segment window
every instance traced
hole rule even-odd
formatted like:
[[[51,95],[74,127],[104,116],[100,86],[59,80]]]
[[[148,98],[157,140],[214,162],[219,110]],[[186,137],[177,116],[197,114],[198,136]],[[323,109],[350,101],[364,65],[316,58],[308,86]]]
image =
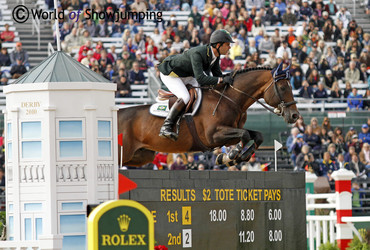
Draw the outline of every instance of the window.
[[[60,233],[64,234],[66,233],[70,234],[71,233],[85,233],[86,231],[86,220],[85,222],[86,215],[84,214],[75,214],[73,215],[60,215]]]
[[[32,225],[31,218],[25,218],[25,240],[32,240]]]
[[[13,124],[9,123],[7,125],[7,140],[11,140],[12,138],[12,125]]]
[[[22,122],[21,125],[22,139],[37,139],[41,137],[41,122]]]
[[[7,131],[6,135],[7,143],[7,160],[10,161],[12,160],[12,123],[8,122],[10,123],[7,123]]]
[[[84,202],[63,202],[61,205],[61,210],[66,211],[71,211],[82,210],[80,211],[84,210],[83,203]]]
[[[99,157],[111,157],[111,141],[106,141],[100,140],[99,139],[98,144]]]
[[[37,240],[40,234],[41,235],[42,234],[43,226],[43,204],[40,202],[35,202],[33,203],[21,203],[21,209],[22,207],[21,216],[22,218],[20,219],[24,221],[24,226],[22,229],[24,236],[22,235],[21,239],[28,240]]]
[[[57,124],[58,128],[57,127],[58,135],[57,139],[58,151],[58,156],[59,160],[83,160],[85,157],[85,143],[84,120],[59,120]]]
[[[64,236],[63,239],[63,250],[78,250],[85,249],[86,245],[86,236],[84,235],[77,235],[75,236]]]
[[[14,218],[13,216],[9,216],[9,223],[7,231],[8,229],[8,232],[7,232],[10,237],[9,237],[9,239],[12,238],[14,238],[10,236],[13,236],[14,232]]]
[[[60,141],[59,145],[60,147],[60,157],[63,158],[71,158],[82,157],[83,155],[83,142],[81,141]]]
[[[42,227],[43,219],[41,218],[36,218],[36,240],[38,240],[40,234],[41,236],[42,234]]]
[[[111,121],[102,120],[98,120],[98,154],[99,158],[109,158],[109,160],[112,156],[112,138],[111,125]]]
[[[25,203],[24,206],[24,211],[28,211],[26,212],[33,211],[42,211],[42,203]]]
[[[12,143],[10,142],[8,142],[7,149],[8,147],[8,151],[7,158],[8,156],[8,161],[11,161],[12,157]]]
[[[37,121],[38,122],[34,121],[35,122],[22,122],[21,125],[21,135],[22,143],[21,141],[22,158],[25,159],[37,159],[42,158],[42,152],[41,131],[41,122]]]
[[[26,159],[35,158],[41,158],[41,141],[30,141],[28,142],[22,142],[22,158]]]
[[[59,233],[63,235],[63,250],[76,250],[85,249],[86,243],[86,210],[87,201],[58,201],[59,219]]]
[[[98,137],[111,137],[111,128],[110,123],[111,125],[110,121],[98,121]]]
[[[59,136],[62,138],[81,138],[83,134],[82,127],[82,121],[59,121]]]

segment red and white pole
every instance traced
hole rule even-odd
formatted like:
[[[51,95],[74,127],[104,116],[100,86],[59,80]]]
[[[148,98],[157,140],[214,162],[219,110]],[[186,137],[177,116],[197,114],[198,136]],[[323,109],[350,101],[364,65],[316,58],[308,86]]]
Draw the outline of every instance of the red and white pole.
[[[355,176],[354,172],[344,169],[340,169],[340,170],[333,172],[332,176],[335,181],[335,188],[337,199],[336,205],[337,221],[337,241],[338,245],[341,250],[345,250],[353,238],[353,234],[351,228],[347,223],[343,222],[341,218],[345,216],[352,216],[352,200],[351,185],[351,181]]]

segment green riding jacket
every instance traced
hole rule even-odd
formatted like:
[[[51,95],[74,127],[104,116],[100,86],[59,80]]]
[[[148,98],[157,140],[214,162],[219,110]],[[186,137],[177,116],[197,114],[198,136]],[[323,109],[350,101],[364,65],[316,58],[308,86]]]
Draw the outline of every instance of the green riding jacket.
[[[162,74],[171,76],[176,77],[194,77],[201,86],[214,85],[218,84],[218,78],[222,76],[222,72],[219,63],[219,56],[214,63],[211,68],[212,56],[211,45],[204,45],[196,47],[190,49],[181,54],[175,55],[170,56],[164,59],[162,63],[158,67]],[[213,76],[209,76],[210,72],[212,72]]]

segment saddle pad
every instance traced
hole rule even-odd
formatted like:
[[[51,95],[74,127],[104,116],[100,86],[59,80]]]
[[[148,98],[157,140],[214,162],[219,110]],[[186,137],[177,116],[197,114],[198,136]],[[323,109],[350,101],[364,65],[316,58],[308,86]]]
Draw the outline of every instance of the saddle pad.
[[[155,103],[152,105],[151,105],[149,110],[150,114],[154,115],[155,116],[162,117],[166,117],[169,111],[169,107],[168,100],[167,101],[163,101],[156,103]]]
[[[169,100],[160,100],[157,98],[155,103],[151,105],[149,110],[150,114],[151,114],[158,117],[166,117],[169,111]],[[202,99],[202,93],[200,88],[197,88],[196,90],[198,96],[193,106],[192,116],[194,116],[197,112],[200,106]]]

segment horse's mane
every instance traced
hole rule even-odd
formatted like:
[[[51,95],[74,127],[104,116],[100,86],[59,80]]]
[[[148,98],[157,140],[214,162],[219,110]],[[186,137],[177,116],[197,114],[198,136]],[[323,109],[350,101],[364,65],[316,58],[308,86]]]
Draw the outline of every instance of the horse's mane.
[[[226,75],[231,75],[229,74],[233,73],[235,77],[237,75],[240,74],[245,73],[250,71],[263,70],[270,70],[271,72],[272,68],[268,67],[255,67],[253,68],[248,68],[239,70],[235,72],[232,72],[231,72]]]
[[[272,68],[268,67],[255,67],[251,68],[248,68],[239,70],[235,72],[236,71],[232,71],[224,75],[229,75],[233,74],[233,78],[238,75],[244,73],[252,71],[263,70],[267,70],[269,71],[274,70]],[[221,87],[224,87],[224,84],[220,84],[215,86],[215,89],[219,90],[223,88]]]

